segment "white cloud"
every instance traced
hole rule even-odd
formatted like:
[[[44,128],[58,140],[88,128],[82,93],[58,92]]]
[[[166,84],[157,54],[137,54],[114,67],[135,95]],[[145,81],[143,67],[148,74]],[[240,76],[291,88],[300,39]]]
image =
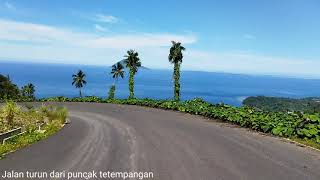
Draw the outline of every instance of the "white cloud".
[[[167,34],[159,34],[139,33],[141,34],[137,34],[131,35],[132,34],[118,35],[105,37],[101,37],[93,39],[91,39],[85,42],[85,45],[90,47],[99,48],[123,49],[133,48],[150,47],[155,47],[170,46],[171,44],[170,42],[173,40],[177,41],[182,42],[185,44],[190,44],[196,42],[196,38],[192,36],[186,36]]]
[[[58,28],[44,25],[12,21],[0,19],[0,40],[13,41],[19,42],[34,43],[41,43],[68,42],[76,44],[78,40],[82,40],[79,38],[87,38],[91,35],[89,35],[78,33],[74,33],[74,32]]]
[[[87,33],[75,31],[68,29],[38,24],[12,21],[10,20],[0,19],[0,58],[3,59],[28,60],[52,62],[73,63],[109,65],[122,58],[126,50],[133,48],[141,52],[145,50],[149,52],[154,52],[158,48],[171,46],[171,40],[180,41],[186,44],[196,43],[197,38],[191,35],[162,34],[160,33],[155,34],[149,33],[137,33],[110,35],[99,35],[99,33]],[[155,59],[148,60],[152,63]],[[60,59],[62,61],[56,61]]]
[[[108,29],[100,25],[96,24],[95,23],[94,28],[98,31],[104,32],[108,31]]]
[[[320,77],[320,73],[317,68],[320,67],[320,61],[301,59],[293,59],[255,54],[251,52],[232,51],[226,52],[198,51],[188,46],[197,42],[197,38],[192,35],[183,35],[160,33],[155,34],[149,33],[134,33],[128,34],[106,35],[102,36],[94,33],[87,33],[75,31],[68,29],[44,25],[13,21],[0,19],[0,59],[9,59],[19,61],[47,62],[68,63],[102,65],[110,65],[117,61],[122,59],[126,51],[132,48],[138,51],[144,66],[152,68],[173,68],[167,59],[171,40],[181,41],[187,49],[185,52],[182,68],[186,70],[218,71],[238,73],[261,74],[293,75],[300,76],[313,76]]]
[[[194,43],[196,40],[196,38],[192,36],[177,35],[171,34],[155,34],[141,33],[132,35],[132,34],[111,35],[107,36],[102,36],[92,33],[88,33],[78,32],[67,29],[59,28],[45,25],[12,21],[0,19],[0,40],[12,41],[39,44],[49,44],[47,45],[60,44],[85,47],[90,48],[109,48],[113,49],[134,48],[156,46],[169,46],[171,40],[181,41],[184,43]]]
[[[115,23],[119,21],[119,19],[117,17],[109,15],[97,14],[96,14],[94,18],[94,20],[98,22],[109,23]]]

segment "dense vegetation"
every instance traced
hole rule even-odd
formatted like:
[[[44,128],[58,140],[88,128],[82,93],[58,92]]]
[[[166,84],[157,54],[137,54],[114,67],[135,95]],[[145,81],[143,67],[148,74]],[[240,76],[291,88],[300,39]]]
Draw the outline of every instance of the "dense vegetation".
[[[74,102],[88,102],[109,103],[124,104],[144,106],[173,110],[192,114],[201,115],[210,118],[217,119],[229,122],[258,131],[284,137],[304,139],[320,143],[320,117],[318,113],[312,114],[304,114],[297,112],[293,113],[277,112],[263,112],[246,106],[242,107],[236,107],[220,104],[214,105],[206,102],[201,99],[196,99],[182,102],[178,101],[166,100],[140,99],[103,99],[98,97],[90,96],[91,97],[79,98],[74,98],[58,97],[42,99],[40,101],[46,102],[47,101]]]
[[[15,137],[9,140],[5,143],[0,145],[0,157],[4,154],[15,150],[19,148],[40,140],[45,138],[59,130],[65,122],[68,115],[68,112],[66,108],[62,107],[47,106],[43,105],[37,109],[28,104],[24,107],[18,106],[14,101],[9,101],[0,109],[0,133],[8,132],[10,130],[21,127],[24,134]],[[39,125],[40,126],[44,127],[40,130],[38,129]]]
[[[9,99],[21,101],[34,101],[35,99],[35,94],[34,96],[35,91],[35,87],[34,85],[30,83],[22,87],[20,91],[19,87],[10,80],[9,76],[5,76],[0,74],[0,102],[4,102]]]
[[[9,98],[14,99],[19,97],[20,96],[20,92],[18,86],[12,83],[8,75],[7,77],[0,74],[0,99]]]
[[[9,99],[20,101],[34,101],[35,99],[35,94],[34,96],[35,91],[35,87],[34,85],[30,83],[24,86],[23,86],[20,90],[18,86],[11,81],[9,76],[5,76],[0,74],[0,102],[4,102]]]
[[[298,111],[308,113],[320,113],[320,99],[318,98],[309,98],[295,99],[291,98],[273,97],[258,96],[256,97],[250,97],[246,98],[243,102],[243,106],[244,105],[256,108],[264,111],[283,112],[289,112]]]

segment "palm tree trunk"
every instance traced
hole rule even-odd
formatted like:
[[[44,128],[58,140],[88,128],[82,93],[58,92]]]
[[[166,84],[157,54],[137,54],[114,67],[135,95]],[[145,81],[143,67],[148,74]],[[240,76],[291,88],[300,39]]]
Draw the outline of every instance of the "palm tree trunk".
[[[118,81],[118,79],[117,77],[115,81],[114,82],[114,86],[113,84],[114,90],[114,92],[113,95],[114,93],[113,98],[115,97],[116,89],[116,85]]]
[[[180,101],[180,63],[175,63],[174,66],[174,75],[173,73],[174,81],[174,97],[175,101]]]
[[[108,94],[108,99],[114,99],[115,95],[116,86],[114,85],[110,86],[110,88]]]
[[[79,93],[81,98],[82,98],[82,92],[80,87],[79,89]]]
[[[134,98],[134,75],[135,73],[133,69],[130,69],[129,85],[129,89],[130,93],[129,98],[130,99]]]

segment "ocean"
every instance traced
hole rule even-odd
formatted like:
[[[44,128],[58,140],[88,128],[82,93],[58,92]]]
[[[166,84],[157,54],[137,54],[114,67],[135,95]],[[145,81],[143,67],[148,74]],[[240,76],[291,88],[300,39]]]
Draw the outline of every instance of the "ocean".
[[[237,106],[241,106],[244,99],[249,96],[255,96],[259,95],[270,96],[298,98],[320,96],[320,80],[316,79],[304,79],[254,75],[247,75],[209,72],[187,71],[181,71],[181,94],[182,100],[192,99],[198,97],[213,103],[223,103]],[[79,69],[83,70],[87,76],[87,84],[83,90],[83,94],[87,96],[93,95],[102,97],[106,97],[110,86],[114,82],[110,75],[110,67],[77,65],[51,64],[22,63],[14,62],[0,62],[0,74],[9,75],[12,81],[20,87],[28,83],[33,83],[36,87],[36,97],[39,98],[55,96],[60,96],[75,97],[79,94],[78,90],[71,85],[72,79],[72,74],[76,73]],[[169,99],[173,97],[173,91],[172,70],[140,69],[135,78],[135,97],[142,98]],[[129,93],[128,86],[128,73],[126,73],[126,79],[119,79],[116,88],[116,97],[121,98],[127,98]]]

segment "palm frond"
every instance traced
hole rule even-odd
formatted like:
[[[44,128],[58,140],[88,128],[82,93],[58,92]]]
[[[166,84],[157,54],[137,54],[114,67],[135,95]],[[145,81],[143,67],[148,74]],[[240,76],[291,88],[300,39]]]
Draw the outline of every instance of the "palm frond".
[[[174,63],[181,63],[183,58],[183,53],[181,52],[186,50],[186,48],[182,46],[180,42],[178,42],[172,41],[172,45],[170,49],[170,51],[168,57],[169,62]]]
[[[139,67],[141,67],[141,63],[138,52],[137,52],[133,50],[128,50],[127,53],[128,54],[123,57],[125,57],[124,62],[126,67],[133,70],[136,73],[137,72]]]
[[[80,88],[83,87],[84,84],[88,84],[87,83],[85,80],[86,75],[85,74],[82,70],[79,70],[77,73],[72,75],[73,80],[72,85],[75,85],[76,88]]]

